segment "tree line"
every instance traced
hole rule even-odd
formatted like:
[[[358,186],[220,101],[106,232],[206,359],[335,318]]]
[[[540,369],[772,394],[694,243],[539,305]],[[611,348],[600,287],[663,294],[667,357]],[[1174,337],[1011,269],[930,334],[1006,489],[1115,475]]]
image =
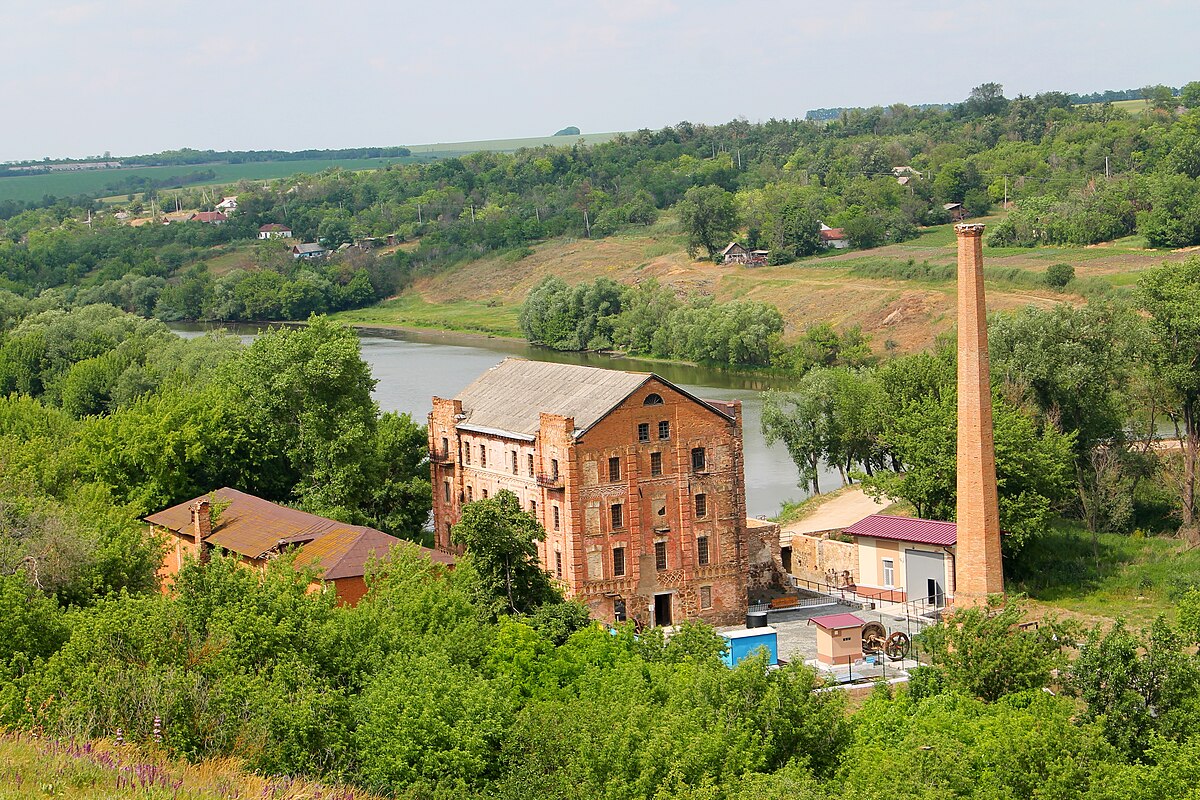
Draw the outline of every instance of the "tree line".
[[[521,330],[530,342],[562,351],[613,350],[658,358],[693,361],[715,366],[765,368],[802,372],[815,365],[864,364],[874,361],[868,342],[857,327],[840,333],[823,324],[810,327],[794,346],[781,343],[783,320],[775,306],[755,301],[716,302],[710,297],[682,298],[653,279],[628,287],[603,277],[571,287],[555,276],[547,276],[531,289],[518,317]]]
[[[1064,92],[1006,98],[998,84],[983,84],[952,108],[883,107],[850,111],[832,121],[772,120],[755,125],[739,120],[717,126],[683,123],[657,131],[642,130],[598,145],[531,148],[514,153],[484,153],[364,172],[337,171],[238,185],[239,213],[217,238],[250,239],[261,223],[285,223],[302,239],[338,244],[371,236],[395,235],[418,243],[409,256],[410,269],[419,274],[499,250],[519,250],[551,236],[600,237],[654,223],[663,210],[674,209],[685,222],[691,249],[712,253],[744,226],[751,245],[770,250],[777,264],[815,252],[817,223],[844,228],[855,246],[870,247],[911,237],[919,226],[950,221],[944,204],[957,203],[977,215],[1006,200],[1017,204],[1011,223],[1002,223],[993,234],[995,243],[1088,243],[1137,231],[1157,246],[1183,246],[1200,241],[1200,232],[1192,225],[1200,94],[1185,85],[1178,102],[1189,109],[1180,116],[1169,102],[1134,116],[1108,105],[1074,106]],[[0,273],[18,291],[95,281],[86,259],[75,260],[75,270],[41,264],[44,254],[28,253],[27,234],[61,231],[82,239],[94,228],[74,224],[99,206],[51,200],[33,211],[9,204],[0,209],[9,256]],[[146,225],[134,235],[138,247],[154,250],[167,246]],[[166,279],[181,281],[178,269]]]

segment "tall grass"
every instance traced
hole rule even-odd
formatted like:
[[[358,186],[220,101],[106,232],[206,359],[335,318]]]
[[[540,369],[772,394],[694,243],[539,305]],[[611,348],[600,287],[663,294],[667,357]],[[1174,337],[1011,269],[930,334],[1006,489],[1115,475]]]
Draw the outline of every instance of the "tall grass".
[[[236,798],[261,798],[265,800],[281,800],[295,798],[322,798],[326,800],[375,800],[374,796],[350,787],[329,787],[290,777],[270,778],[244,774],[237,759],[220,759],[191,764],[168,760],[152,750],[106,742],[65,742],[35,738],[27,734],[0,733],[0,798],[56,797],[71,800],[229,800]]]

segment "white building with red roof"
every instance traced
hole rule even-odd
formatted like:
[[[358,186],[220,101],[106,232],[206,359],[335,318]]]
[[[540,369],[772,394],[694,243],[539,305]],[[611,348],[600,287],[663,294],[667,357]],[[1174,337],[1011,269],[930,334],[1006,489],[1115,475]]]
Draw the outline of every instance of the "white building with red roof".
[[[942,608],[954,594],[954,561],[957,542],[956,523],[874,514],[844,529],[843,533],[854,537],[858,553],[858,571],[855,590],[861,595],[876,596],[887,602],[914,602]]]

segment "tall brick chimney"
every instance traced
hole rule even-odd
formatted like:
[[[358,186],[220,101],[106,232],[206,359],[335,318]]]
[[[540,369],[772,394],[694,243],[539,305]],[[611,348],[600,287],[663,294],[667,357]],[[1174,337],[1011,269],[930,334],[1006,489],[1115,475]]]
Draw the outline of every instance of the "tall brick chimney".
[[[958,317],[957,538],[954,606],[971,607],[985,605],[988,595],[1003,593],[1003,580],[999,522],[982,255],[983,224],[960,224],[955,226],[958,248]]]

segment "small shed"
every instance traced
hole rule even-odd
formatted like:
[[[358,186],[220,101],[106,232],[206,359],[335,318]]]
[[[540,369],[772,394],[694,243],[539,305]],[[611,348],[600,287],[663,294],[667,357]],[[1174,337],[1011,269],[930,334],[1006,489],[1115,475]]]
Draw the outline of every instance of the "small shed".
[[[721,636],[727,640],[727,649],[723,659],[727,667],[732,667],[761,648],[766,648],[769,655],[769,665],[778,665],[778,656],[777,633],[773,627],[766,626],[757,628],[719,632]]]
[[[738,263],[743,264],[748,263],[750,256],[749,250],[738,242],[730,242],[721,252],[722,263],[727,264]]]
[[[952,202],[943,204],[943,209],[948,213],[952,221],[958,222],[966,218],[966,212],[962,204]]]
[[[863,620],[851,613],[841,613],[810,618],[809,623],[818,626],[817,639],[818,661],[830,665],[849,664],[862,658],[862,627],[866,624]]]

